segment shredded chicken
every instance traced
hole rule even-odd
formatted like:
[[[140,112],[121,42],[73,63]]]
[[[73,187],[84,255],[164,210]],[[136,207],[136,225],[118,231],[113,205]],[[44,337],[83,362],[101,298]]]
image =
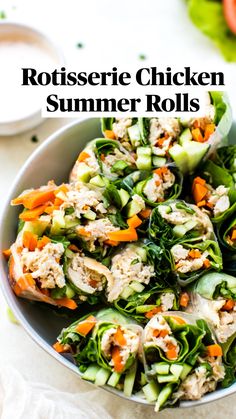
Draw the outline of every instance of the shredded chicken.
[[[146,195],[147,199],[153,202],[160,202],[164,201],[165,196],[165,192],[172,187],[175,182],[175,176],[171,171],[167,169],[167,172],[162,175],[160,175],[156,173],[154,173],[151,179],[147,181],[147,182],[142,192]]]
[[[81,215],[85,214],[90,209],[94,210],[99,213],[104,214],[107,212],[106,208],[104,207],[103,200],[102,192],[97,188],[96,190],[88,187],[84,183],[80,182],[76,182],[75,184],[69,185],[69,190],[64,195],[64,201],[60,208],[60,209],[64,210],[68,208],[73,208],[75,212],[69,216],[73,219],[74,217],[81,218]]]
[[[84,227],[78,226],[76,229],[77,234],[84,240],[87,242],[89,252],[90,251],[95,251],[96,248],[95,243],[98,239],[99,245],[103,245],[104,241],[108,240],[108,233],[114,231],[118,231],[119,229],[120,228],[114,226],[108,218],[104,218],[102,219],[98,219],[93,221],[89,221]],[[82,228],[82,233],[81,231]]]
[[[209,357],[201,361],[209,363],[212,368],[212,373],[209,373],[205,366],[200,364],[194,371],[194,372],[187,376],[185,380],[181,384],[177,392],[173,393],[172,397],[177,400],[179,399],[184,400],[198,400],[205,394],[211,392],[215,390],[218,382],[224,378],[225,372],[224,368],[221,361],[220,357],[215,358]]]
[[[131,355],[135,355],[138,351],[140,342],[140,338],[138,334],[120,325],[119,327],[122,333],[125,341],[125,345],[121,346],[119,344],[116,340],[116,336],[117,328],[115,327],[110,328],[103,333],[101,343],[101,349],[104,354],[106,358],[110,359],[109,363],[113,368],[114,363],[111,357],[112,348],[117,345],[120,349],[121,361],[124,367],[125,367],[127,361]]]
[[[35,251],[30,251],[26,248],[23,249],[22,254],[21,260],[22,268],[25,269],[32,274],[32,277],[40,282],[42,288],[47,288],[52,289],[56,286],[62,288],[65,284],[65,277],[63,272],[63,268],[60,264],[59,261],[64,252],[64,246],[60,243],[49,243],[41,250],[36,248]]]
[[[133,249],[128,246],[125,248],[112,258],[111,265],[110,269],[113,276],[113,283],[108,285],[108,301],[111,302],[118,298],[122,292],[132,281],[136,281],[144,284],[148,284],[153,276],[155,275],[153,266],[143,263],[140,255]]]
[[[197,249],[192,250],[194,251],[197,256],[198,257],[191,257],[191,250],[184,248],[184,246],[179,244],[175,245],[171,248],[171,253],[174,259],[175,263],[175,268],[177,272],[185,274],[186,273],[195,271],[200,269],[203,268],[209,254],[206,250],[202,253]]]

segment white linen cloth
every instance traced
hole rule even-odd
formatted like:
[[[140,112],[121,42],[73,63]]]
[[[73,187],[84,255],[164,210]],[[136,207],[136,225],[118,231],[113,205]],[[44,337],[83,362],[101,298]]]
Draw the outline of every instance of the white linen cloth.
[[[1,419],[56,419],[69,419],[73,418],[84,419],[96,419],[100,418],[107,419],[111,419],[111,417],[94,399],[96,391],[87,392],[80,396],[75,393],[68,393],[53,389],[54,388],[44,384],[33,382],[28,383],[19,373],[16,369],[9,366],[1,368],[0,375],[0,414]]]

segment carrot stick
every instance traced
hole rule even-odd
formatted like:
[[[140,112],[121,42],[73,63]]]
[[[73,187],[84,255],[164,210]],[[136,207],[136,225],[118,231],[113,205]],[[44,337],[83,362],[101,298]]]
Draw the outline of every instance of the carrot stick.
[[[180,317],[178,316],[171,316],[171,319],[174,319],[175,322],[180,325],[186,324],[186,321]]]
[[[187,307],[189,303],[190,298],[188,293],[186,292],[182,292],[180,296],[180,300],[179,303],[181,307]]]
[[[139,213],[140,216],[145,219],[150,217],[152,210],[148,208],[141,210]]]
[[[31,210],[27,210],[23,212],[19,215],[19,218],[24,221],[30,221],[37,220],[39,216],[43,214],[44,213],[46,208],[47,208],[47,205],[42,205],[38,207],[35,207],[37,208]]]
[[[114,346],[111,353],[113,362],[114,364],[114,370],[119,373],[121,373],[124,367],[124,366],[122,362],[121,351],[118,346]]]
[[[118,241],[110,240],[106,240],[104,243],[111,246],[118,246],[119,244],[119,242]]]
[[[131,218],[127,219],[127,223],[130,228],[134,228],[134,229],[136,228],[142,224],[142,220],[136,215],[132,216]]]
[[[130,226],[128,229],[116,231],[109,232],[107,235],[108,235],[109,240],[112,240],[121,242],[125,242],[134,241],[138,240],[138,236],[136,231],[134,228],[130,228]]]
[[[222,356],[223,354],[221,346],[217,344],[213,344],[211,345],[210,345],[206,347],[207,349],[208,356],[216,357],[218,356]]]
[[[79,155],[78,160],[79,162],[83,162],[88,158],[90,157],[90,154],[86,153],[88,152],[82,151]]]
[[[114,335],[114,339],[116,344],[122,347],[123,346],[127,345],[125,344],[127,343],[123,333],[120,327],[118,327],[116,333]]]
[[[203,265],[206,269],[210,268],[211,264],[209,260],[210,259],[205,259],[203,263]]]
[[[226,302],[222,308],[223,309],[221,310],[230,311],[234,308],[235,304],[235,301],[231,299],[227,300]]]
[[[85,336],[92,330],[96,323],[96,319],[94,316],[90,315],[90,316],[78,324],[76,328],[76,332],[77,332],[82,335]]]
[[[113,131],[111,130],[105,130],[104,134],[105,136],[105,138],[114,139],[116,139],[116,137]]]
[[[67,308],[73,310],[77,308],[77,306],[76,302],[72,299],[67,298],[65,297],[66,298],[56,299],[55,298],[55,302],[56,302],[58,306],[62,306]]]
[[[197,205],[199,208],[207,205],[207,204],[206,200],[203,200],[199,202],[198,201]]]
[[[68,352],[69,347],[68,349],[65,345],[63,345],[58,342],[54,343],[56,344],[53,344],[53,348],[57,351],[55,352],[62,353]]]
[[[38,237],[37,235],[32,233],[28,231],[24,231],[23,236],[23,246],[27,248],[31,251],[34,251],[37,246],[37,241]]]
[[[31,210],[46,203],[46,202],[55,200],[54,199],[54,189],[46,190],[41,190],[37,189],[23,195],[21,195],[17,198],[11,201],[12,206],[13,205],[19,205],[21,204],[26,208]]]
[[[208,191],[207,187],[198,183],[194,183],[193,188],[193,193],[194,201],[197,203],[203,200],[205,197]]]
[[[203,142],[205,141],[203,137],[200,129],[198,128],[194,128],[196,129],[192,129],[191,133],[192,133],[193,140],[199,142]]]
[[[49,243],[51,242],[50,238],[46,237],[48,236],[43,236],[39,241],[38,239],[37,248],[41,250],[42,249]]]
[[[154,315],[163,311],[161,306],[157,306],[159,307],[156,307],[153,309],[145,313],[145,317],[149,319],[151,319]]]
[[[211,135],[214,133],[215,129],[215,124],[211,123],[213,124],[207,124],[206,127],[204,135],[204,141],[208,141]]]

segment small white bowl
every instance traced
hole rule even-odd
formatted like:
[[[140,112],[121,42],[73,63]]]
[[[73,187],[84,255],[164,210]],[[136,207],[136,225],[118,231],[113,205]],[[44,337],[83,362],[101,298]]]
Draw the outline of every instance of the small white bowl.
[[[44,34],[32,27],[19,23],[5,21],[0,23],[0,47],[4,47],[7,55],[7,47],[11,44],[11,49],[20,44],[32,49],[32,51],[38,52],[48,58],[55,69],[64,65],[64,58],[59,48]],[[0,135],[8,136],[18,134],[34,127],[38,125],[42,120],[40,102],[30,109],[29,105],[24,109],[24,92],[30,92],[23,89],[34,89],[30,86],[24,87],[20,87],[21,81],[19,83],[20,94],[22,94],[22,106],[18,116],[16,112],[15,115],[10,116],[10,111],[8,117],[0,119]],[[14,101],[14,85],[18,85],[18,81],[10,79],[6,81],[11,83],[11,89],[9,89],[9,100]],[[11,68],[9,68],[9,75],[5,74],[6,78],[11,76]],[[34,68],[34,58],[32,55],[32,63],[31,67]],[[4,102],[1,103],[1,96],[0,98],[0,108],[4,106]],[[46,67],[43,71],[49,71]],[[19,70],[21,65],[19,61]],[[19,80],[21,75],[19,71]],[[36,89],[40,89],[40,87],[36,87]]]

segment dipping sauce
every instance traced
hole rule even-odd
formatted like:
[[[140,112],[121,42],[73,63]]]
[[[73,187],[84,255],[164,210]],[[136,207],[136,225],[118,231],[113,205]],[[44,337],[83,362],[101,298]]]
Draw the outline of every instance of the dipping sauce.
[[[21,86],[22,82],[22,72],[21,68],[25,67],[37,69],[41,71],[53,71],[61,63],[56,52],[44,36],[28,28],[29,32],[27,34],[27,27],[19,25],[10,24],[8,25],[0,25],[0,124],[21,120],[40,111],[43,99],[46,95],[46,91],[39,87]]]

